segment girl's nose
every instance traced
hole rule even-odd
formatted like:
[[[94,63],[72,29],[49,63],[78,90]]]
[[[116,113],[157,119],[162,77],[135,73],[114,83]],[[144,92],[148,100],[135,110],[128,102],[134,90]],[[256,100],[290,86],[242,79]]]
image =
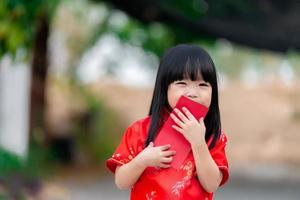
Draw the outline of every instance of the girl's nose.
[[[191,87],[189,87],[187,91],[187,95],[186,96],[192,99],[199,97],[198,96],[197,92],[197,88]]]
[[[190,94],[186,96],[188,96],[188,97],[192,99],[197,98],[197,95]]]

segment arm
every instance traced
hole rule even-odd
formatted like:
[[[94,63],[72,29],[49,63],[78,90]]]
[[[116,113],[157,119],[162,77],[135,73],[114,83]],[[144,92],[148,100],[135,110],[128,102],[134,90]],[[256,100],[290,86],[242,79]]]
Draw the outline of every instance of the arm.
[[[117,167],[115,173],[115,183],[119,189],[126,189],[131,187],[138,179],[143,172],[145,170],[146,166],[142,164],[138,158],[139,157],[135,157],[133,160],[126,164]]]
[[[202,144],[198,145],[192,144],[192,150],[194,157],[196,168],[198,179],[201,184],[206,191],[209,192],[215,192],[219,186],[223,177],[222,173],[221,172],[215,162],[211,156],[205,141]]]
[[[176,108],[175,111],[178,117],[172,114],[170,115],[176,124],[173,128],[184,135],[185,138],[190,142],[195,161],[196,168],[198,179],[200,183],[207,192],[213,192],[217,189],[221,182],[222,178],[222,174],[209,152],[208,148],[205,141],[205,132],[206,130],[204,122],[202,117],[198,122],[194,117],[186,108],[183,108],[184,114]]]
[[[146,168],[146,167],[151,166],[165,168],[171,167],[169,163],[173,160],[172,156],[176,154],[174,153],[176,152],[168,150],[170,147],[170,145],[166,145],[162,146],[154,147],[152,141],[149,145],[134,158],[129,162],[128,163],[123,165],[116,168],[115,177],[115,182],[118,188],[121,189],[126,189],[131,187],[134,185],[141,175]]]

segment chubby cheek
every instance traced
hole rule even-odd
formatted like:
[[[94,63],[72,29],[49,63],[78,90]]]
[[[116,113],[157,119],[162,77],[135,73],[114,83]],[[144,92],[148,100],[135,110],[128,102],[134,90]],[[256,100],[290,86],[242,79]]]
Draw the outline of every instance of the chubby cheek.
[[[202,104],[206,106],[206,107],[210,107],[211,102],[211,98],[207,98],[206,101],[205,100]]]
[[[210,107],[211,101],[212,95],[211,97],[211,92],[207,92],[206,94],[202,96],[202,97],[198,103],[200,103],[207,107]]]
[[[168,100],[169,106],[173,109],[174,108],[179,98],[174,99],[176,98],[169,98],[168,96]]]
[[[174,108],[176,104],[179,99],[183,94],[179,92],[175,92],[171,91],[172,92],[168,92],[168,101],[169,105],[172,109]]]

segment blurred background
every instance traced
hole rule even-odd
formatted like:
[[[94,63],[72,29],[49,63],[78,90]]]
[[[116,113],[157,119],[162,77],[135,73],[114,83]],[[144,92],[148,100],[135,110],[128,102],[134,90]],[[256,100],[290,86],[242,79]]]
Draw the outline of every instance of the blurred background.
[[[220,105],[223,130],[227,133],[229,141],[227,151],[231,174],[231,180],[216,193],[215,199],[235,200],[246,199],[300,199],[300,86],[299,82],[300,68],[300,2],[295,0],[280,1],[264,0],[243,1],[239,0],[189,0],[122,0],[51,0],[0,0],[0,199],[83,200],[105,199],[114,200],[129,199],[129,191],[119,191],[114,185],[114,178],[105,167],[105,161],[113,152],[127,126],[136,120],[147,115],[149,107],[159,60],[166,49],[179,43],[193,43],[204,47],[211,55],[217,67],[220,90]]]

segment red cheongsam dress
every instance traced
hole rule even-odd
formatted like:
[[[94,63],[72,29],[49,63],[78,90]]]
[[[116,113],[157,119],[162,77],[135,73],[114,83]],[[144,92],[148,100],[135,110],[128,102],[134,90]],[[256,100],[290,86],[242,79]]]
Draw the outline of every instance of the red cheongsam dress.
[[[198,180],[193,156],[191,151],[187,158],[178,170],[171,167],[166,169],[151,167],[146,168],[132,188],[130,198],[132,200],[212,200],[213,194],[205,191]],[[127,128],[119,145],[111,158],[108,159],[106,163],[108,168],[114,173],[117,166],[125,164],[129,162],[143,150],[145,141],[147,136],[147,133],[150,122],[150,116],[134,123]],[[228,164],[225,151],[225,148],[227,141],[226,135],[222,132],[214,148],[210,150],[211,155],[217,165],[223,174],[223,178],[220,185],[223,185],[228,179],[229,175]]]

